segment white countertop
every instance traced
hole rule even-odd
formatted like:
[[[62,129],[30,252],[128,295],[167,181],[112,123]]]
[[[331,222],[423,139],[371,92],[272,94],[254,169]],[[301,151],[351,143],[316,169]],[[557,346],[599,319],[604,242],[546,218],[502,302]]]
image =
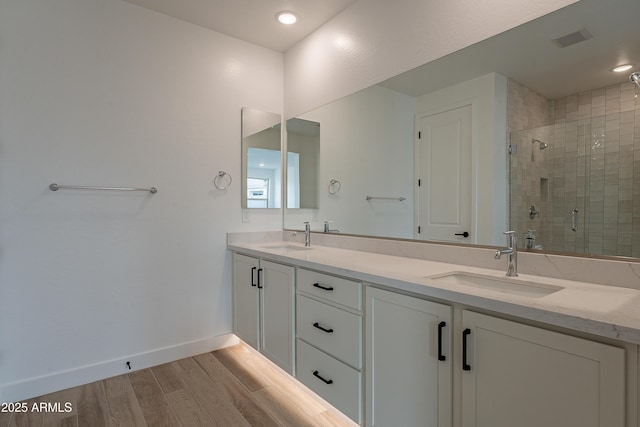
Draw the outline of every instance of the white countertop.
[[[430,277],[453,272],[466,272],[504,279],[504,272],[462,265],[387,255],[315,245],[306,250],[302,244],[280,241],[255,243],[229,243],[228,248],[234,251],[292,265],[326,272],[413,293],[427,297],[468,307],[486,310],[636,344],[640,344],[640,290],[609,286],[524,274],[512,279],[516,282],[534,282],[564,288],[548,295],[535,297],[515,295],[494,290],[462,285],[439,283]],[[285,246],[302,248],[300,250],[286,250]]]

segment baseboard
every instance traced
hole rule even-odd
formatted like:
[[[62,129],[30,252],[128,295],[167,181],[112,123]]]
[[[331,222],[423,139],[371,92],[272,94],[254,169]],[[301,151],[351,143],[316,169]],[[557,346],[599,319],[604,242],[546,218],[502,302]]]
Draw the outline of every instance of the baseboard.
[[[180,359],[212,351],[236,344],[240,341],[234,334],[216,336],[132,355],[50,374],[0,386],[0,402],[15,402],[35,397],[104,379],[134,371],[144,369]],[[131,369],[126,365],[130,361]]]

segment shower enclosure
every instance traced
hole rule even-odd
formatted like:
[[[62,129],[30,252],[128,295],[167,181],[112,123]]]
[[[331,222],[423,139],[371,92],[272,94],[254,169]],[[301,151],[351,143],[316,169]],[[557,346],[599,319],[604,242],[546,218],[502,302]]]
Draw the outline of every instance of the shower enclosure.
[[[580,112],[582,105],[577,101],[575,114],[566,113],[565,118],[551,125],[510,133],[510,214],[511,228],[517,231],[521,247],[532,246],[525,236],[535,236],[535,245],[543,250],[592,254],[640,257],[640,101],[633,99],[627,105],[612,111],[602,106],[589,105],[589,111]],[[603,115],[592,115],[600,111]]]

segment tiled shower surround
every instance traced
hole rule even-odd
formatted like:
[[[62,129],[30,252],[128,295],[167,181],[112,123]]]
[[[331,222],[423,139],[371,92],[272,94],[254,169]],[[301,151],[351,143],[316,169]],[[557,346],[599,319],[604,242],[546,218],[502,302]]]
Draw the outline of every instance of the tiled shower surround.
[[[518,231],[519,245],[524,246],[527,230],[536,230],[536,241],[544,250],[640,257],[640,99],[635,98],[635,85],[625,83],[552,100],[547,100],[516,82],[509,80],[509,123],[512,146],[517,146],[516,152],[510,156],[511,197],[511,226]],[[549,144],[543,150],[536,140]],[[536,214],[530,215],[530,206],[535,206]]]

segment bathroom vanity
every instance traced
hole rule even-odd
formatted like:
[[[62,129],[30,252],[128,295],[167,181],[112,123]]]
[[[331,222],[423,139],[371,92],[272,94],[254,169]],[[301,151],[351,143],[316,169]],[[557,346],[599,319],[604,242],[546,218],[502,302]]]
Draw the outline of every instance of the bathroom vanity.
[[[557,426],[638,427],[638,345],[640,341],[640,290],[523,274],[515,278],[504,278],[505,271],[319,245],[305,246],[297,242],[229,235],[228,246],[234,257],[234,332],[358,424],[369,426],[514,426]]]

